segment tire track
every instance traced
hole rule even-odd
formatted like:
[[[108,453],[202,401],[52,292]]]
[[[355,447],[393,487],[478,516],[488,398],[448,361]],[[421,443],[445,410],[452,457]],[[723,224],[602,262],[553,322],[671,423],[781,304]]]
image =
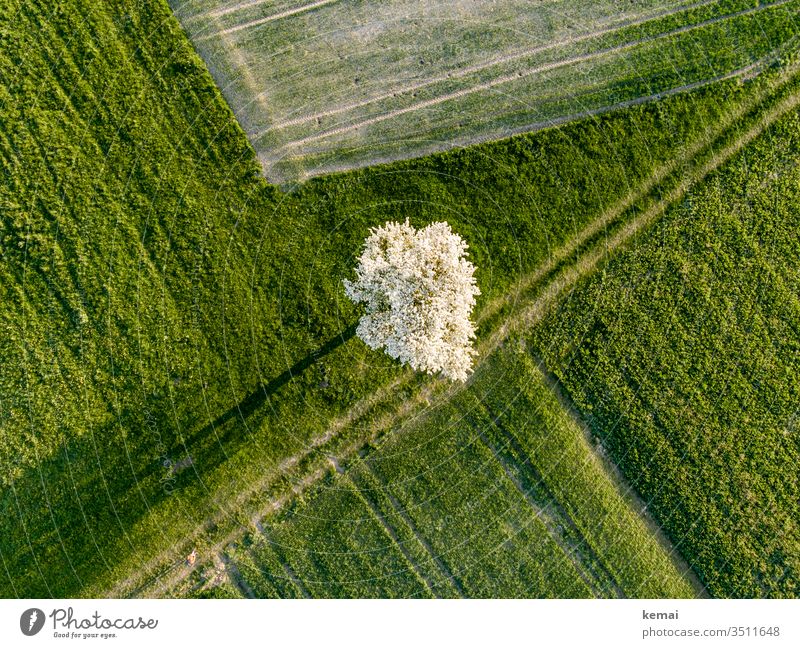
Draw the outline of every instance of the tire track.
[[[393,544],[401,553],[419,581],[428,591],[431,597],[438,598],[436,585],[424,571],[416,562],[395,530],[389,523],[379,509],[377,505],[366,491],[360,488],[355,479],[352,473],[349,476],[355,488],[358,497],[369,510],[374,518],[382,528],[385,534],[389,537]]]
[[[540,319],[544,312],[566,289],[594,270],[598,263],[619,248],[681,198],[690,187],[729,159],[760,134],[773,122],[800,104],[800,91],[797,90],[758,118],[753,126],[695,171],[687,176],[659,202],[635,217],[608,239],[601,240],[573,263],[562,270],[531,302],[527,309],[505,322],[479,346],[479,359],[484,359],[513,331],[531,324]],[[415,396],[404,401],[400,406],[371,425],[369,436],[373,437],[399,419],[409,415],[435,395],[453,396],[465,387],[431,382],[422,388]],[[310,447],[319,448],[338,436],[342,429],[368,413],[372,406],[381,402],[410,378],[406,374],[357,404],[348,414],[334,422],[325,434],[311,442]],[[178,560],[172,563],[163,574],[169,578],[158,578],[139,586],[134,585],[135,575],[118,583],[105,593],[104,597],[113,598],[163,590],[187,575]],[[301,494],[328,472],[324,467],[308,474],[286,492],[255,514],[258,520],[281,508],[295,496]],[[150,560],[141,570],[153,571],[157,565],[166,563],[169,555],[181,554],[177,544]],[[239,496],[232,504],[232,510],[280,476],[280,472],[271,475],[248,492]],[[296,465],[312,451],[304,451],[283,461],[279,467]],[[364,437],[350,442],[345,453],[339,452],[340,458],[355,452],[365,443]],[[780,88],[794,78],[798,65],[787,70],[776,85]],[[208,520],[185,539],[182,545],[193,541],[202,534]],[[239,530],[231,533],[216,546],[223,547],[243,532]],[[229,512],[220,508],[220,512],[209,520],[218,524]],[[728,129],[723,125],[715,139],[719,138]]]
[[[437,145],[421,150],[415,150],[415,155],[428,155],[462,146],[469,146],[521,134],[530,133],[581,119],[598,116],[610,112],[659,100],[733,78],[743,78],[765,64],[765,60],[761,60],[715,78],[694,82],[659,92],[592,109],[566,115],[516,128],[505,129],[501,132],[494,131],[460,140],[456,139],[447,141],[444,145]],[[393,162],[404,158],[400,156],[388,156],[372,158],[357,165],[334,165],[315,167],[312,173],[305,173],[301,176],[300,182],[312,176],[326,175],[331,173],[348,171],[366,166]],[[308,156],[305,154],[283,155],[277,158],[262,152],[257,156],[265,169],[281,161],[302,160]]]
[[[258,598],[255,594],[252,589],[240,573],[234,561],[230,559],[225,551],[218,553],[218,558],[224,567],[226,575],[230,583],[241,593],[244,598],[253,599]]]
[[[308,4],[244,23],[209,34],[198,38],[199,41],[218,36],[226,36],[247,29],[309,11],[334,3],[339,2],[339,0],[319,0]],[[214,18],[218,18],[232,12],[237,10],[237,8],[233,8],[229,10],[220,10],[206,14]],[[262,2],[253,2],[251,3],[241,3],[246,6],[254,6]]]
[[[254,141],[269,132],[325,118],[362,107],[374,103],[395,97],[400,94],[416,91],[437,83],[445,82],[479,72],[490,67],[507,63],[547,51],[601,37],[608,34],[687,11],[718,2],[720,0],[702,0],[691,5],[667,10],[621,23],[610,24],[598,30],[557,41],[521,50],[504,55],[494,57],[486,61],[452,71],[446,74],[403,87],[390,90],[382,94],[320,112],[274,123],[268,128],[253,134]]]
[[[260,522],[256,522],[255,525],[257,529],[271,546],[273,553],[283,569],[289,581],[304,598],[308,599],[313,598],[309,591],[305,587],[303,583],[286,559],[278,544],[272,540],[269,534]]]
[[[501,85],[547,71],[592,60],[610,54],[619,53],[646,44],[740,17],[776,8],[796,0],[778,0],[771,3],[712,18],[692,25],[687,25],[656,35],[641,38],[618,45],[536,66],[523,71],[503,75],[489,81],[474,85],[368,118],[291,141],[275,149],[276,152],[291,149],[363,128],[407,114],[497,87]]]
[[[501,466],[508,477],[522,494],[540,518],[556,542],[576,566],[582,565],[583,571],[591,575],[593,589],[598,588],[601,596],[611,591],[619,598],[626,598],[626,594],[613,574],[606,566],[601,557],[594,549],[573,518],[549,487],[544,477],[534,464],[517,439],[483,403],[479,403],[490,418],[493,428],[499,433],[507,448],[512,452],[515,458],[506,457],[507,452],[493,444],[484,431],[469,415],[465,415],[465,419],[473,428]]]
[[[388,502],[399,517],[403,521],[419,544],[430,557],[443,577],[463,599],[465,596],[463,585],[446,564],[434,550],[429,543],[420,533],[415,524],[401,504],[391,493],[381,479],[367,462],[363,462],[363,465],[371,477],[382,488]]]

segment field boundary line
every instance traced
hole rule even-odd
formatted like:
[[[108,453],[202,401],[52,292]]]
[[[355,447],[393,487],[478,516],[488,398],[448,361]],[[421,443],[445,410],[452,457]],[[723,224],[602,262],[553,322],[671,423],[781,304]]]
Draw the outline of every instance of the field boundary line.
[[[598,31],[584,33],[555,42],[551,42],[513,52],[462,68],[455,69],[444,75],[424,80],[355,102],[320,112],[274,123],[268,128],[254,134],[252,138],[257,139],[269,132],[324,118],[391,98],[397,95],[415,91],[437,83],[441,83],[467,76],[496,65],[500,65],[543,52],[575,44],[641,25],[720,1],[718,0],[703,0],[694,4],[640,17],[627,22],[609,23]]]
[[[484,359],[514,330],[525,324],[533,324],[544,314],[544,308],[552,304],[565,288],[592,271],[598,263],[654,219],[670,205],[663,198],[658,204],[636,217],[610,239],[601,241],[595,246],[600,248],[599,252],[592,248],[554,278],[515,320],[513,326],[506,321],[479,346],[479,358]],[[382,402],[386,394],[394,392],[399,385],[407,382],[410,377],[407,372],[367,398],[360,401],[343,417],[333,422],[325,434],[313,440],[304,451],[286,459],[263,480],[237,498],[231,507],[242,504],[259,492],[288,469],[337,436],[342,429],[368,412],[374,404]],[[415,397],[405,400],[393,411],[384,415],[371,426],[371,438],[424,403],[436,392],[451,396],[462,390],[462,386],[442,385],[432,382],[422,387]],[[729,157],[755,138],[772,122],[798,103],[799,90],[758,120],[757,124],[725,149]],[[289,501],[315,483],[329,471],[328,466],[324,466],[307,474],[285,492],[255,514],[254,522],[281,508]],[[692,174],[689,180],[685,179],[667,195],[673,202],[685,193],[686,189],[726,161],[721,154],[717,154],[697,172]],[[160,577],[133,587],[132,596],[151,589],[157,581],[164,587],[183,578],[189,571],[178,561],[164,573],[167,582],[163,582]],[[104,596],[110,598],[117,597],[133,584],[134,576],[114,585]],[[149,561],[145,567],[151,568],[165,562],[164,558],[174,553],[171,547]],[[346,448],[353,453],[370,439],[359,438],[349,441]],[[240,535],[242,529],[238,529],[214,546],[223,547]],[[190,537],[194,538],[202,534],[205,523],[198,526]],[[778,86],[789,81],[792,75],[787,71]],[[176,542],[174,546],[186,545],[185,541]],[[723,128],[718,137],[728,129]]]
[[[533,463],[530,456],[514,434],[501,424],[499,418],[483,403],[479,402],[478,406],[484,410],[491,421],[491,425],[505,442],[505,448],[499,450],[482,428],[470,418],[469,422],[501,465],[505,463],[504,471],[535,509],[539,509],[548,520],[543,520],[551,535],[559,536],[557,528],[561,522],[574,536],[572,543],[567,533],[561,534],[561,538],[566,545],[574,548],[575,558],[580,561],[604,592],[608,589],[613,590],[620,599],[627,596],[616,577],[606,565],[573,517],[552,490],[541,472]],[[532,492],[536,488],[541,489],[543,503],[537,502]],[[510,451],[518,458],[504,457],[502,451]],[[521,477],[531,483],[532,488],[526,490]],[[520,476],[514,475],[513,467],[519,468]],[[588,556],[588,561],[581,558],[584,551]]]
[[[777,8],[794,0],[778,0],[772,4],[760,5],[736,12],[719,16],[691,25],[682,26],[657,35],[648,36],[615,46],[601,49],[597,51],[539,65],[526,70],[503,75],[494,79],[406,106],[355,122],[330,129],[288,142],[276,148],[273,153],[302,146],[349,132],[420,110],[489,89],[539,73],[587,61],[611,54],[620,52],[718,23],[747,15]]]
[[[541,524],[547,537],[557,546],[566,561],[571,563],[576,573],[596,598],[607,597],[608,589],[614,590],[619,598],[625,598],[625,594],[613,579],[608,579],[607,585],[601,575],[589,561],[582,558],[580,550],[580,540],[591,552],[591,548],[583,537],[578,538],[578,542],[572,541],[563,533],[558,533],[558,516],[548,509],[554,508],[550,502],[540,502],[533,492],[534,488],[526,488],[519,475],[515,474],[511,461],[505,458],[497,447],[490,441],[481,427],[469,414],[462,411],[461,416],[477,436],[503,474],[521,496],[527,506]],[[543,499],[552,499],[543,487]],[[564,526],[569,526],[568,520],[563,519]],[[535,486],[542,486],[541,482],[531,479],[536,482]],[[596,555],[591,556],[596,559]]]
[[[636,516],[653,536],[655,541],[682,576],[690,583],[698,598],[710,598],[709,592],[692,567],[679,551],[680,542],[673,542],[667,536],[663,528],[654,520],[646,503],[625,477],[619,467],[605,452],[597,452],[596,445],[601,442],[593,433],[580,412],[563,389],[557,378],[547,370],[545,363],[528,349],[527,352],[532,358],[537,370],[540,374],[545,385],[553,395],[566,415],[581,432],[586,446],[597,461],[598,466],[609,478],[620,491],[620,495]]]

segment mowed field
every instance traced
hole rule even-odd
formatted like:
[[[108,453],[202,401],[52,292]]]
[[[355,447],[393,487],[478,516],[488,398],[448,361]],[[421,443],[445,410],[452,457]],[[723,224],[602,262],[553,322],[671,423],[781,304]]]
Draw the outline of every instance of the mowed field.
[[[255,1],[171,0],[171,5],[244,128],[270,181],[286,184],[315,175],[419,155],[535,129],[696,86],[728,75],[752,73],[794,41],[800,5],[796,0],[734,0],[599,2],[500,0],[489,2],[430,0],[422,3],[409,0],[259,2]]]
[[[288,194],[265,182],[253,150],[166,3],[160,0],[52,3],[22,0],[0,6],[0,82],[2,253],[0,264],[0,592],[5,596],[118,596],[271,592],[284,574],[300,594],[339,595],[390,593],[407,595],[684,596],[701,593],[674,558],[676,549],[704,576],[702,542],[686,550],[677,531],[665,542],[629,490],[581,426],[581,414],[553,396],[555,386],[536,361],[515,351],[538,322],[608,257],[654,223],[696,184],[797,108],[800,91],[795,56],[782,56],[752,80],[736,78],[547,130],[410,161],[314,179]],[[476,311],[480,363],[469,391],[403,370],[350,335],[359,313],[344,297],[342,286],[371,226],[408,217],[415,226],[446,219],[469,243],[482,294]],[[322,558],[303,539],[333,534]],[[774,580],[770,594],[791,594],[791,581]],[[330,519],[359,521],[360,536],[347,538],[348,525]],[[196,548],[201,567],[189,570],[184,557]],[[382,579],[365,555],[380,555]],[[714,593],[738,594],[728,582]],[[750,560],[768,559],[754,547]]]

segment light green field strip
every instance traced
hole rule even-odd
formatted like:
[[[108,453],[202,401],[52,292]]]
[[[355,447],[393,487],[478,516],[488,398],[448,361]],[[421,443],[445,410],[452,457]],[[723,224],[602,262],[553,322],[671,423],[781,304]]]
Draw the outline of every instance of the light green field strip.
[[[199,4],[175,3],[173,7],[252,141],[268,178],[283,183],[329,172],[420,155],[537,128],[718,78],[771,56],[799,32],[797,0],[779,0],[762,4],[744,0],[685,2],[638,2],[621,15],[615,3],[543,2],[450,3],[388,0],[377,2]]]

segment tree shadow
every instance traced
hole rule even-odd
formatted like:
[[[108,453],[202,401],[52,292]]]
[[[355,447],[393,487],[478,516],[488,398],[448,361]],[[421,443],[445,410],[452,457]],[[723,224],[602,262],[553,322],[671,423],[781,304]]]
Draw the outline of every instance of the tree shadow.
[[[82,586],[104,577],[113,567],[113,558],[129,529],[169,497],[189,494],[202,492],[204,475],[226,461],[247,440],[236,420],[244,421],[256,413],[266,401],[312,365],[354,337],[357,325],[353,324],[271,380],[262,384],[212,421],[188,437],[181,437],[171,420],[171,410],[167,402],[152,402],[147,405],[157,419],[157,433],[150,432],[135,411],[126,411],[89,434],[71,440],[37,465],[24,469],[11,488],[0,488],[0,556],[5,566],[0,572],[0,597],[68,597],[81,591]],[[182,454],[186,459],[172,463]],[[169,466],[162,461],[169,458]]]
[[[260,385],[246,396],[238,403],[186,439],[184,444],[189,445],[200,439],[204,438],[218,428],[237,417],[244,422],[272,396],[294,378],[299,376],[308,368],[332,352],[355,336],[358,323],[354,323],[329,340],[319,348],[312,352],[302,359],[268,382]]]

